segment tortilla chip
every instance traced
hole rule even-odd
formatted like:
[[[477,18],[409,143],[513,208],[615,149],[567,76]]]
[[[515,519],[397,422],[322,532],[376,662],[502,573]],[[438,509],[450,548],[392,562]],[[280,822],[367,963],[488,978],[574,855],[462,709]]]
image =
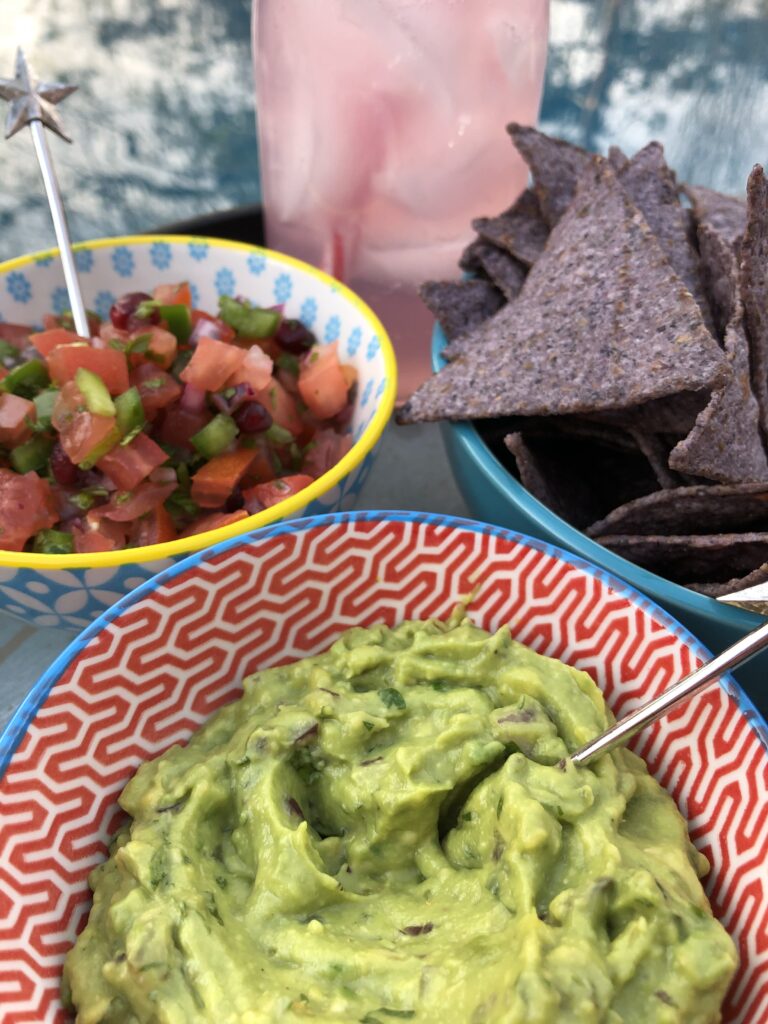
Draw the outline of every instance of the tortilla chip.
[[[505,446],[514,457],[519,478],[525,488],[552,511],[580,530],[593,520],[597,509],[605,511],[613,506],[617,499],[649,493],[657,488],[656,478],[640,451],[627,452],[593,438],[560,435],[537,435],[526,432],[509,434],[504,439]]]
[[[745,575],[768,560],[768,532],[751,532],[687,536],[631,535],[602,535],[594,538],[608,549],[670,580],[684,584],[727,582],[736,576]]]
[[[739,298],[739,268],[735,253],[724,237],[709,224],[703,223],[698,227],[698,238],[703,280],[719,339],[724,339],[727,327],[734,316]]]
[[[744,310],[744,323],[749,341],[749,357],[752,385],[759,409],[761,428],[768,437],[768,182],[761,166],[756,164],[751,173],[747,185],[747,223],[741,245],[740,289]]]
[[[619,175],[621,185],[644,216],[673,269],[689,290],[698,303],[708,328],[714,326],[703,284],[698,255],[688,239],[686,218],[679,199],[676,178],[665,161],[663,148],[659,142],[651,142],[631,158]]]
[[[701,186],[685,184],[681,187],[683,192],[693,204],[693,215],[698,225],[707,224],[725,239],[727,243],[737,251],[746,226],[747,216],[746,202],[743,198],[732,196]]]
[[[768,484],[745,484],[741,485],[702,485],[659,491],[637,499],[616,508],[603,518],[589,526],[585,532],[592,538],[607,534],[628,534],[681,535],[729,533],[745,529],[768,530]]]
[[[490,280],[509,301],[515,299],[519,294],[526,278],[527,268],[507,252],[483,240],[475,249],[475,254],[484,272]]]
[[[681,482],[679,476],[669,468],[668,462],[670,446],[661,434],[650,433],[639,430],[632,430],[630,432],[638,448],[646,457],[652,469],[661,488],[668,489],[679,487]]]
[[[456,282],[427,282],[420,287],[420,296],[438,321],[449,339],[459,336],[482,322],[504,305],[504,298],[494,285],[486,281],[478,280],[469,280]]]
[[[613,145],[609,148],[607,159],[617,174],[621,174],[626,168],[629,163],[629,159],[623,151],[617,146]]]
[[[726,332],[724,350],[732,372],[732,378],[723,388],[714,393],[709,403],[686,438],[678,443],[669,456],[669,467],[676,471],[731,484],[768,481],[768,460],[762,440],[758,405],[750,384],[750,367],[748,343],[737,314]]]
[[[542,217],[551,228],[559,221],[574,197],[579,179],[592,162],[592,155],[581,148],[559,139],[552,138],[533,128],[512,123],[507,126],[507,131],[532,172],[535,192],[540,202]]]
[[[539,257],[544,248],[550,230],[542,216],[539,202],[534,192],[529,189],[524,191],[512,207],[497,217],[476,219],[472,223],[473,227],[482,238],[505,250],[526,266],[532,265]]]
[[[718,346],[705,327],[696,303],[670,268],[644,218],[627,197],[607,162],[595,158],[579,187],[575,201],[553,231],[543,254],[530,270],[520,296],[462,339],[459,358],[427,380],[398,412],[398,421],[404,423],[445,418],[458,420],[516,415],[590,414],[597,411],[635,408],[651,401],[701,393],[706,402],[708,393],[728,380],[729,369]]]
[[[460,269],[473,274],[478,274],[484,277],[485,273],[479,258],[479,253],[487,243],[482,239],[476,237],[473,241],[466,246],[461,255],[458,262]]]
[[[768,562],[761,566],[745,576],[729,580],[724,583],[707,583],[687,584],[691,590],[713,597],[718,597],[742,591],[768,582]]]

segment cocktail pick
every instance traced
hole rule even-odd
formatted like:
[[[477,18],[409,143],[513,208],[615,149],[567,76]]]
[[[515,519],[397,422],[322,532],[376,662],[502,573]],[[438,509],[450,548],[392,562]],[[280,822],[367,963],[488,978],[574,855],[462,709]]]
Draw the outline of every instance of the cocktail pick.
[[[6,124],[6,138],[10,138],[25,126],[30,128],[52,216],[75,328],[78,334],[87,338],[90,334],[87,318],[77,275],[65,213],[44,128],[49,128],[66,141],[71,141],[64,132],[55,106],[73,92],[78,87],[59,83],[42,82],[35,76],[20,46],[17,50],[14,79],[0,78],[0,98],[11,101]]]
[[[599,736],[571,755],[569,759],[578,766],[585,766],[602,754],[624,744],[641,729],[655,721],[677,705],[689,699],[724,673],[736,667],[768,647],[768,621],[742,638],[725,650],[653,699],[620,720]]]

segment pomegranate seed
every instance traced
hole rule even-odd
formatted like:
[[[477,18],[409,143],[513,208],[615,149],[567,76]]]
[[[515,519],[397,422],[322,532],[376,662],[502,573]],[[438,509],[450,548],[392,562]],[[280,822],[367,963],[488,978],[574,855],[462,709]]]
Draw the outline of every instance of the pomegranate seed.
[[[267,409],[260,403],[256,401],[249,401],[238,409],[233,417],[239,429],[244,433],[256,433],[264,431],[272,426],[273,418]]]
[[[113,326],[119,329],[131,331],[159,323],[160,315],[158,309],[153,309],[148,317],[140,318],[135,315],[136,309],[144,302],[152,300],[152,296],[142,292],[132,292],[121,296],[112,306],[110,310],[110,318]]]
[[[77,486],[81,478],[82,474],[77,465],[72,462],[66,454],[61,444],[57,442],[52,449],[50,457],[50,466],[52,474],[59,485],[67,487],[72,487]]]
[[[295,355],[300,355],[309,350],[315,343],[316,339],[310,330],[300,321],[293,319],[283,319],[280,324],[274,336],[275,340],[284,350]]]

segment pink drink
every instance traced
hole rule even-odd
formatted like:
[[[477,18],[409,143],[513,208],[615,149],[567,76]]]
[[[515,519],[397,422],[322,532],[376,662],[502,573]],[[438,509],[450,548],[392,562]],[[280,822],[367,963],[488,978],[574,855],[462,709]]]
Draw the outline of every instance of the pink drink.
[[[269,246],[323,267],[360,293],[380,316],[395,342],[403,397],[429,374],[430,316],[415,293],[423,280],[458,278],[457,258],[472,236],[471,219],[497,213],[510,204],[526,183],[527,172],[504,129],[509,121],[536,122],[545,68],[548,22],[548,0],[253,0],[254,52],[262,182]]]

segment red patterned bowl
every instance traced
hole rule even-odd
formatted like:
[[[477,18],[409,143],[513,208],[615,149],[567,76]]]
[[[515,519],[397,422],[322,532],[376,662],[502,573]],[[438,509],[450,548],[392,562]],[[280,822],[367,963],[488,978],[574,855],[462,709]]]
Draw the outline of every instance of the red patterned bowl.
[[[499,528],[431,515],[375,512],[326,516],[269,527],[195,555],[165,571],[116,604],[80,636],[41,679],[0,740],[0,924],[0,998],[3,1024],[65,1020],[58,998],[60,963],[88,911],[87,873],[105,854],[105,845],[118,820],[117,795],[139,762],[186,738],[215,708],[237,696],[241,678],[257,669],[321,651],[347,626],[447,615],[459,599],[480,583],[470,617],[490,631],[508,622],[515,636],[542,653],[558,657],[591,673],[618,714],[656,693],[707,657],[706,651],[664,611],[613,577],[558,550]],[[768,732],[735,683],[728,680],[641,734],[634,746],[674,797],[689,822],[692,838],[713,864],[706,884],[714,910],[740,946],[742,965],[726,1004],[725,1021],[756,1024],[768,1021]]]

